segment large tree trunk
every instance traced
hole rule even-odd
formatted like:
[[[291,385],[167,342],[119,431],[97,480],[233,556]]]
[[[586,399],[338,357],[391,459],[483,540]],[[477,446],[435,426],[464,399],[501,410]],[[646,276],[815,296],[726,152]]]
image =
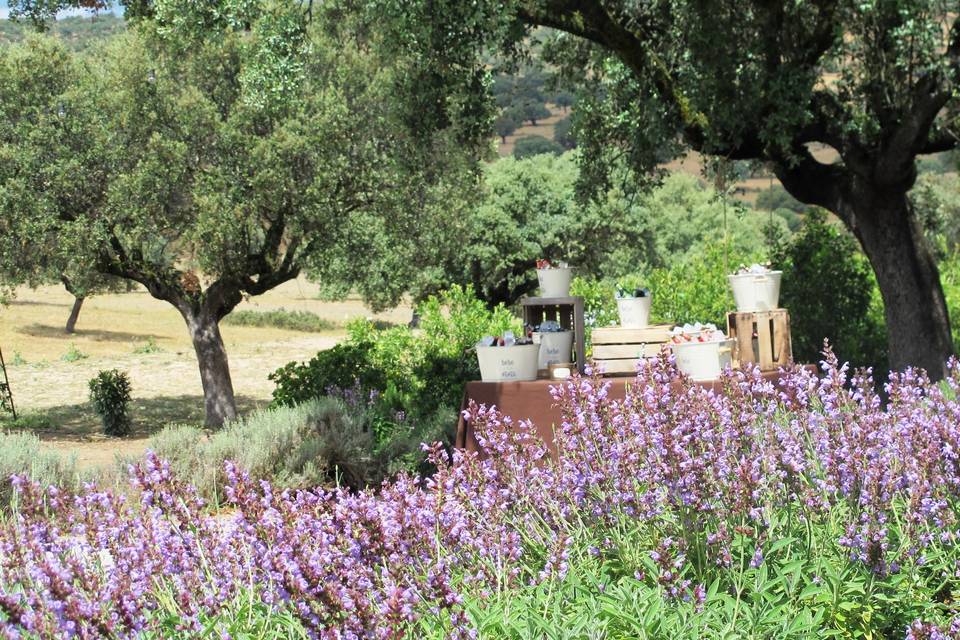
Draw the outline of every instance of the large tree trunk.
[[[227,421],[235,419],[237,415],[236,405],[227,356],[219,329],[218,321],[212,314],[201,312],[196,313],[192,312],[184,314],[198,360],[205,400],[206,426],[220,427]]]
[[[891,370],[901,370],[909,366],[923,367],[935,381],[941,379],[947,374],[945,363],[954,350],[947,308],[938,270],[919,222],[913,212],[905,193],[864,193],[860,188],[847,217],[848,223],[859,240],[875,272],[884,304]]]
[[[83,296],[75,296],[75,300],[70,314],[66,322],[65,331],[68,334],[72,334],[75,332],[75,328],[80,312],[82,306],[85,299]]]

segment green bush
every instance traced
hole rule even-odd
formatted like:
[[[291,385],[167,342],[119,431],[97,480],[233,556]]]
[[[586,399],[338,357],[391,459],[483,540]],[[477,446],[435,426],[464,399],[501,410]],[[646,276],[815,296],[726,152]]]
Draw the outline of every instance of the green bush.
[[[371,360],[371,353],[375,345],[372,341],[358,340],[351,334],[346,341],[319,353],[306,363],[291,362],[270,374],[268,378],[276,384],[273,394],[273,406],[288,406],[326,395],[333,388],[346,389],[358,384],[364,388],[375,389],[385,389],[387,381],[384,372],[374,367]]]
[[[519,160],[537,155],[545,154],[560,155],[565,151],[564,147],[559,143],[541,136],[535,135],[531,135],[522,137],[516,140],[514,145],[513,154],[514,158]]]
[[[402,416],[394,416],[395,423],[388,433],[377,434],[377,408],[369,396],[363,396],[354,390],[348,390],[339,396],[313,399],[297,405],[276,407],[259,411],[227,425],[221,431],[208,435],[201,429],[188,425],[171,425],[154,435],[149,442],[149,448],[168,461],[178,476],[188,478],[207,499],[217,502],[222,494],[224,461],[234,461],[254,478],[269,480],[279,487],[294,488],[337,485],[359,488],[379,485],[386,477],[402,469],[416,470],[423,458],[420,449],[420,442],[443,439],[454,420],[454,412],[438,412],[426,419],[415,420]]]
[[[223,324],[239,326],[268,327],[307,332],[322,332],[337,329],[337,324],[312,312],[306,311],[290,311],[282,308],[268,311],[246,310],[234,311],[223,319]]]
[[[16,419],[9,415],[0,414],[0,425],[7,430],[30,431],[49,429],[53,427],[53,422],[46,413],[37,411],[18,411]]]
[[[611,279],[600,281],[575,277],[570,293],[585,297],[585,314],[588,328],[618,324],[618,315],[615,294],[617,283],[629,289],[640,286],[650,288],[652,297],[650,322],[655,323],[680,324],[699,322],[710,322],[721,328],[726,327],[726,313],[735,307],[726,276],[742,263],[760,259],[758,255],[749,255],[715,245],[705,249],[699,257],[664,268],[655,268],[630,274],[615,280]]]
[[[771,259],[776,267],[783,269],[780,304],[791,312],[791,328],[794,358],[801,362],[819,362],[825,338],[829,339],[834,351],[841,359],[860,366],[873,366],[878,372],[886,369],[886,338],[882,304],[874,275],[866,259],[859,250],[855,240],[846,232],[829,223],[825,214],[819,210],[810,210],[800,230],[790,241],[774,243],[771,249]]]
[[[944,290],[955,348],[960,354],[960,252],[952,251],[940,264],[941,283]]]
[[[56,486],[65,490],[72,490],[78,486],[79,479],[73,459],[64,459],[58,454],[42,450],[39,438],[35,434],[21,433],[0,433],[0,507],[4,508],[10,504],[13,494],[12,475],[25,475],[37,482],[43,487]]]
[[[145,355],[161,353],[163,350],[158,344],[153,336],[149,336],[145,341],[135,346],[132,352],[136,355]]]
[[[453,426],[465,382],[480,377],[473,345],[484,335],[498,335],[509,329],[519,333],[523,328],[511,312],[501,305],[491,310],[475,296],[471,288],[455,287],[440,296],[432,296],[417,307],[420,320],[418,331],[405,327],[378,329],[372,322],[361,320],[350,323],[346,340],[332,349],[322,351],[306,363],[290,363],[269,375],[276,385],[273,396],[273,406],[291,406],[329,395],[347,395],[352,400],[361,399],[369,404],[370,421],[376,450],[397,452],[420,443],[407,441],[411,428],[443,435],[442,425]]]
[[[127,374],[115,369],[98,372],[97,376],[89,381],[90,398],[95,410],[101,419],[105,434],[113,436],[123,436],[130,432],[130,423],[128,408],[131,398],[131,386]]]

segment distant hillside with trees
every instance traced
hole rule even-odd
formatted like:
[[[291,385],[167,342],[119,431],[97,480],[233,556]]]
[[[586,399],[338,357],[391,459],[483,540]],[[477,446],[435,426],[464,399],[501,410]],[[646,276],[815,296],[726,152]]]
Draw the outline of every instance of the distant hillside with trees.
[[[90,17],[67,17],[51,22],[49,28],[51,33],[62,39],[66,47],[75,51],[83,50],[92,43],[101,40],[124,30],[126,24],[124,19],[111,13],[106,13]],[[0,20],[0,46],[21,41],[33,28],[30,24],[23,22],[16,22],[9,20]]]

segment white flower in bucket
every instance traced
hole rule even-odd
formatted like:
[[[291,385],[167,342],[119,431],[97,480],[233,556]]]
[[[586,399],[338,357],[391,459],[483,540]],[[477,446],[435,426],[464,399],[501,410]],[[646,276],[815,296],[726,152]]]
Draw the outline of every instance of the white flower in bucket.
[[[564,262],[553,263],[545,259],[539,259],[536,264],[541,297],[569,297],[572,278],[572,269]]]

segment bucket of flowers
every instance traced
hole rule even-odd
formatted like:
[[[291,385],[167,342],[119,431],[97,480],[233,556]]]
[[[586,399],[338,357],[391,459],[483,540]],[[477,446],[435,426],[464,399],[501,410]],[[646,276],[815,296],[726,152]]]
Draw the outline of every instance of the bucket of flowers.
[[[742,264],[735,274],[728,275],[728,280],[732,289],[738,312],[766,311],[773,310],[778,308],[782,271],[771,270],[769,265],[754,264],[748,267]]]
[[[695,323],[674,327],[671,331],[670,347],[675,356],[678,369],[696,381],[717,379],[723,370],[732,365],[732,350],[735,341],[727,338],[725,334],[712,324]]]
[[[541,296],[551,298],[569,296],[572,279],[572,268],[569,267],[566,262],[558,262],[554,263],[545,259],[539,259],[536,264]]]

